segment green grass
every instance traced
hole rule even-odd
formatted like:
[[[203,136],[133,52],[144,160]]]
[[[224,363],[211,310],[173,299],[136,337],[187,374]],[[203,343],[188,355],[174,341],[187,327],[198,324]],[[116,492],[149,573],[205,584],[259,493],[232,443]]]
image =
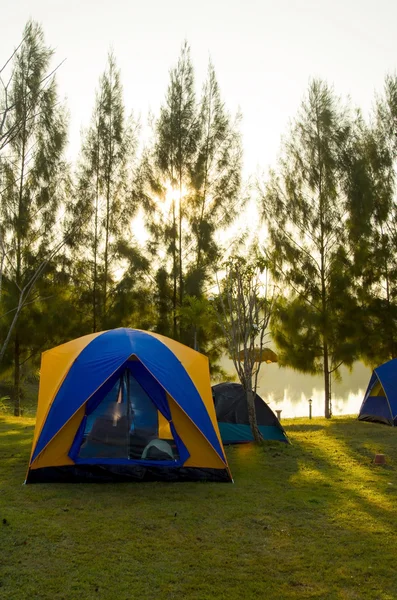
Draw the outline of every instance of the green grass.
[[[94,598],[105,600],[158,599],[235,600],[257,598],[269,600],[308,599],[332,599],[389,600],[397,598],[397,431],[385,426],[358,422],[351,418],[282,421],[293,444],[289,446],[274,443],[259,449],[246,445],[227,450],[235,484],[182,483],[110,484],[42,484],[23,486],[33,430],[33,419],[0,417],[0,599],[5,600],[84,600]],[[371,462],[375,452],[384,452],[387,457],[387,466],[376,466]]]

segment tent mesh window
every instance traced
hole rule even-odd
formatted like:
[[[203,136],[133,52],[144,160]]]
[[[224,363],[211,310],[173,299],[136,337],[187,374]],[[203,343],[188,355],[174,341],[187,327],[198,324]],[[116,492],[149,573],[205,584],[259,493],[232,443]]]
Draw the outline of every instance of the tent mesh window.
[[[177,461],[179,457],[178,450],[167,421],[158,410],[148,395],[131,373],[127,369],[112,388],[95,408],[87,417],[81,445],[78,456],[79,459],[97,458],[122,459],[154,461]]]

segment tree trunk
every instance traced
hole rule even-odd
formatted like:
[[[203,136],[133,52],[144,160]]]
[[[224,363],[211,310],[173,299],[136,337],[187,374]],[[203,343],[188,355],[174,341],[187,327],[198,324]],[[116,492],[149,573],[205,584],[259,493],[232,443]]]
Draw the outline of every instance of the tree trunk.
[[[208,105],[207,131],[206,140],[205,160],[203,194],[201,207],[201,211],[199,223],[197,230],[198,231],[197,250],[197,261],[196,265],[197,271],[200,267],[201,257],[201,252],[202,236],[201,232],[202,228],[202,224],[204,219],[205,207],[207,195],[208,174],[209,142],[210,135],[211,117],[211,107],[212,95],[210,94]]]
[[[93,294],[93,332],[95,333],[97,330],[97,286],[98,268],[97,264],[98,242],[98,207],[99,185],[98,181],[99,177],[97,172],[96,196],[95,199],[95,211],[94,234],[94,255]]]
[[[386,292],[387,312],[386,317],[387,327],[389,334],[389,353],[390,359],[396,358],[395,344],[393,331],[393,327],[394,323],[393,321],[391,300],[390,293],[390,282],[388,268],[386,263],[385,267],[386,271],[385,275],[386,285]]]
[[[184,87],[184,82],[185,62],[186,58],[184,55],[184,61],[181,76],[181,87],[179,95],[178,125],[178,167],[179,189],[179,212],[178,216],[179,224],[178,236],[179,250],[178,254],[179,278],[179,306],[182,307],[183,294],[182,285],[182,211],[182,163],[183,159],[182,146],[181,120],[182,108],[182,102]],[[181,339],[181,319],[179,319],[179,339]]]
[[[105,245],[104,268],[104,277],[103,300],[102,304],[103,308],[103,311],[104,327],[106,323],[107,314],[106,316],[107,308],[107,297],[108,271],[109,267],[108,263],[109,259],[109,239],[110,217],[110,204],[109,191],[107,194],[107,214],[106,218],[105,241]]]
[[[109,259],[109,246],[111,222],[111,181],[112,159],[112,146],[111,142],[112,128],[112,122],[110,116],[110,137],[109,160],[107,177],[106,200],[106,219],[105,242],[104,272],[104,286],[103,309],[103,314],[105,320],[107,317],[107,304]]]
[[[325,340],[324,343],[324,376],[325,398],[325,418],[329,419],[331,416],[330,391],[330,380],[329,365],[328,346]]]
[[[2,293],[2,289],[3,275],[5,256],[6,256],[4,239],[2,237],[0,245],[1,247],[0,253],[1,251],[0,271],[0,299],[1,301]],[[2,235],[1,232],[0,235]]]
[[[253,392],[250,386],[246,388],[246,396],[248,412],[249,420],[250,425],[253,437],[256,444],[260,444],[263,439],[260,432],[258,427],[256,414],[255,403],[255,397]]]
[[[18,333],[16,333],[14,347],[14,387],[13,391],[14,401],[14,416],[21,416],[20,397],[20,346]]]
[[[179,178],[179,230],[178,234],[179,242],[179,306],[182,307],[183,303],[183,275],[182,252],[182,174],[180,171]],[[181,318],[179,321],[179,339],[182,340],[182,331]]]
[[[176,221],[175,200],[173,200],[173,333],[174,339],[177,339],[177,269],[176,246],[176,238],[177,228]]]
[[[23,190],[25,170],[26,132],[26,103],[24,109],[23,137],[21,155],[21,171],[19,187],[18,202],[17,225],[17,230],[16,234],[17,238],[16,267],[15,281],[18,289],[21,291],[18,307],[11,326],[16,325],[16,320],[22,307],[21,301],[23,297],[23,293],[21,290],[22,272],[22,245],[21,222],[22,210]],[[21,413],[20,404],[20,341],[17,329],[15,333],[14,352],[14,415],[19,417]]]
[[[93,287],[93,332],[96,332],[100,326],[100,306],[98,300],[98,265],[99,223],[100,177],[100,129],[101,119],[100,114],[102,103],[102,95],[99,104],[99,114],[96,126],[97,130],[96,135],[95,162],[95,202],[94,225],[94,248],[93,246],[94,260]]]

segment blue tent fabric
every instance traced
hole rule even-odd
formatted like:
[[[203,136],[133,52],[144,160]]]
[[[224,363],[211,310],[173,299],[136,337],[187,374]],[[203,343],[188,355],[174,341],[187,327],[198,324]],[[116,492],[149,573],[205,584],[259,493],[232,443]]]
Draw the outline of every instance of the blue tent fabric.
[[[397,359],[394,359],[376,368],[375,372],[384,390],[389,404],[393,419],[397,418]]]
[[[172,351],[159,340],[142,331],[122,328],[105,332],[94,339],[84,348],[71,367],[54,400],[36,445],[32,459],[33,461],[63,426],[87,400],[91,399],[96,392],[104,398],[102,387],[105,382],[108,389],[112,381],[116,380],[131,356],[135,355],[146,369],[160,384],[158,388],[164,388],[202,432],[222,460],[225,459],[223,451],[201,397],[188,374]],[[133,366],[129,368],[137,370],[137,380],[141,379],[144,388],[150,384],[140,368]],[[164,401],[157,388],[156,395],[159,411],[164,412]]]
[[[379,421],[386,422],[391,421],[391,414],[389,405],[385,397],[375,396],[368,396],[360,412],[361,420],[370,420],[368,417],[377,417]],[[367,417],[366,419],[363,417]]]
[[[225,444],[236,444],[249,442],[253,442],[254,440],[250,425],[244,424],[225,423],[219,422],[219,427],[221,435],[222,441]],[[275,440],[283,442],[287,442],[286,436],[284,432],[280,427],[274,426],[259,425],[258,428],[264,440]]]
[[[375,421],[382,423],[386,423],[393,426],[397,426],[397,359],[393,359],[376,368],[373,373],[369,382],[359,414],[359,420]],[[385,395],[372,395],[372,391],[377,383],[381,385]]]

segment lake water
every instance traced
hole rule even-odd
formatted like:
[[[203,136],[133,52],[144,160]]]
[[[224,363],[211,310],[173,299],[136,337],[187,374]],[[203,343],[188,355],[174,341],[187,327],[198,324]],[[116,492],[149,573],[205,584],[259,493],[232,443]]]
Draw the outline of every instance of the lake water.
[[[312,398],[312,416],[324,416],[324,388],[322,376],[314,376],[298,373],[289,368],[281,367],[277,364],[262,364],[258,384],[258,393],[270,406],[274,410],[282,410],[281,418],[306,417],[309,413],[309,405],[308,400]],[[332,411],[334,415],[353,414],[358,414],[371,374],[371,369],[360,363],[355,363],[351,372],[345,367],[341,368],[341,382],[332,381]],[[222,366],[230,373],[235,373],[232,361],[226,358],[222,362]]]

